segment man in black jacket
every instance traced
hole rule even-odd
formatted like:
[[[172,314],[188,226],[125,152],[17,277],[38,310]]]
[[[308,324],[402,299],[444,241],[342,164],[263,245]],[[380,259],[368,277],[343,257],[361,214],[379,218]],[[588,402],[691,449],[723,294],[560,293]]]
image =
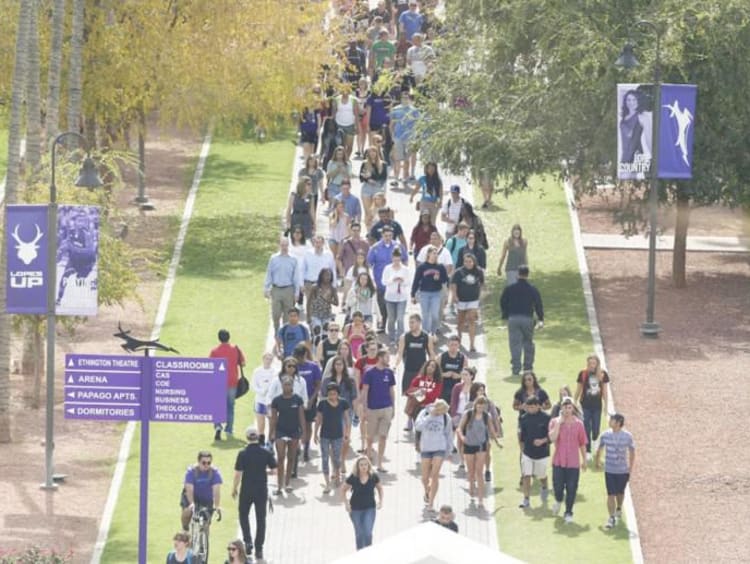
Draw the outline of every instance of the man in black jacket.
[[[263,560],[263,545],[265,540],[266,514],[268,502],[267,469],[273,469],[277,467],[276,461],[271,451],[267,450],[260,445],[260,437],[256,429],[252,427],[247,429],[246,436],[249,444],[246,448],[239,452],[236,461],[232,497],[237,499],[239,487],[239,519],[247,554],[251,555],[254,547],[256,560]],[[255,504],[256,526],[256,536],[254,545],[250,531],[249,520],[249,510]]]
[[[533,336],[535,325],[533,316],[536,312],[537,319],[536,328],[541,329],[544,324],[544,315],[542,301],[539,291],[528,282],[529,270],[528,266],[522,264],[518,270],[518,281],[504,289],[500,301],[502,319],[507,320],[508,328],[509,345],[511,357],[512,372],[514,376],[519,376],[522,368],[526,371],[533,371],[535,348]],[[523,352],[523,363],[520,361]]]

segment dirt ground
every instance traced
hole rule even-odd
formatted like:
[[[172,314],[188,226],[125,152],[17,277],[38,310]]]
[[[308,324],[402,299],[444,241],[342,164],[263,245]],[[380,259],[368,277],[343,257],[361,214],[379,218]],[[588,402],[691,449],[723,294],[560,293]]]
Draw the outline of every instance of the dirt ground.
[[[664,330],[657,340],[642,339],[638,329],[645,316],[647,251],[596,250],[587,252],[597,308],[617,407],[624,415],[637,443],[637,457],[631,485],[646,562],[748,562],[747,547],[750,541],[750,455],[745,410],[750,400],[746,374],[750,361],[750,254],[688,253],[688,287],[679,291],[671,286],[671,252],[657,254],[657,285],[655,317]],[[694,210],[689,234],[741,235],[748,230],[741,213],[719,208]],[[611,215],[602,202],[584,202],[581,219],[584,232],[612,232]],[[609,230],[603,218],[608,213]]]
[[[55,417],[55,472],[69,476],[57,492],[49,493],[38,489],[44,478],[44,448],[45,418],[44,407],[38,410],[26,408],[23,398],[24,378],[18,374],[12,375],[13,443],[0,445],[3,472],[0,478],[0,495],[4,508],[0,521],[0,554],[32,545],[73,553],[73,563],[89,562],[111,479],[112,465],[119,449],[124,424],[63,419],[62,406],[62,377],[64,354],[68,352],[83,353],[118,354],[123,352],[112,335],[120,321],[136,335],[149,336],[160,295],[165,268],[141,269],[141,281],[138,290],[143,305],[133,302],[123,307],[101,307],[98,315],[79,328],[72,337],[58,330],[57,353],[58,370]],[[152,127],[150,140],[147,144],[147,193],[157,209],[144,213],[131,203],[136,193],[135,171],[129,171],[126,176],[128,186],[119,193],[118,203],[128,227],[125,239],[135,247],[154,253],[153,258],[164,257],[167,262],[172,250],[170,243],[179,223],[179,212],[186,196],[192,166],[200,147],[200,136],[188,132],[164,131]],[[14,342],[14,363],[20,364],[20,342]]]

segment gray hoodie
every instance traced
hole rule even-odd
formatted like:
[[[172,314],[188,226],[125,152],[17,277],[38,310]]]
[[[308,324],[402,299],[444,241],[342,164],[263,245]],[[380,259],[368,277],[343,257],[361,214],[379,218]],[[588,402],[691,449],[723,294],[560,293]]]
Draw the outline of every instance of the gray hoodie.
[[[420,412],[415,423],[415,430],[421,433],[420,440],[420,451],[425,452],[446,451],[449,455],[452,450],[452,442],[453,430],[451,420],[448,414],[440,415],[431,415],[432,407],[427,407]]]

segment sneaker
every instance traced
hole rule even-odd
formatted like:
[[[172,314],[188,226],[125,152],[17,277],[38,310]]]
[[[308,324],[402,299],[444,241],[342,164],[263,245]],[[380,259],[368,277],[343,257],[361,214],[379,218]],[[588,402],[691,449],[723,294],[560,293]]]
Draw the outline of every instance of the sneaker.
[[[586,459],[587,463],[591,463],[592,461],[592,455],[591,453],[587,453],[586,455]]]
[[[529,498],[523,498],[522,502],[519,504],[519,508],[526,509],[528,509],[530,506],[530,502]]]
[[[620,521],[622,518],[622,512],[620,508],[616,509],[614,516],[617,521]]]
[[[309,453],[309,449],[306,447],[303,452],[303,462],[305,463],[309,463],[310,459]]]
[[[463,471],[465,471],[465,464],[463,462],[458,465],[458,470]]]
[[[542,504],[546,504],[548,499],[549,493],[549,489],[547,488],[542,488],[540,492],[540,497]]]
[[[565,523],[568,524],[572,524],[573,522],[573,515],[569,513],[565,513],[564,518]]]
[[[359,416],[355,414],[352,419],[352,426],[356,428],[357,427],[359,426],[360,420]]]
[[[219,429],[215,430],[214,441],[221,441],[222,439],[221,434],[221,430]]]
[[[264,560],[264,558],[262,550],[257,550],[255,554],[255,557],[256,561],[260,561]]]
[[[484,478],[485,482],[490,482],[492,478],[490,470],[485,470],[484,474]]]
[[[557,502],[557,500],[553,505],[552,509],[552,513],[555,515],[559,514],[561,507],[561,502]]]
[[[613,515],[608,518],[608,519],[605,525],[605,529],[610,529],[614,528],[616,524],[616,520],[614,515]]]

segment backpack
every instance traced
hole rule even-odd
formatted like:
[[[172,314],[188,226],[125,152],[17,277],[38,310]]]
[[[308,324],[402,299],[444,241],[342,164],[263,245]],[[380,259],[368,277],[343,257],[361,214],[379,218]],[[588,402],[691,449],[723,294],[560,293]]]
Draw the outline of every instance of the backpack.
[[[184,508],[188,507],[190,504],[186,494],[186,488],[183,486],[180,499],[180,506]],[[194,482],[198,477],[198,465],[196,464],[191,467],[192,469]],[[213,477],[213,467],[210,467],[208,473],[209,482]]]

